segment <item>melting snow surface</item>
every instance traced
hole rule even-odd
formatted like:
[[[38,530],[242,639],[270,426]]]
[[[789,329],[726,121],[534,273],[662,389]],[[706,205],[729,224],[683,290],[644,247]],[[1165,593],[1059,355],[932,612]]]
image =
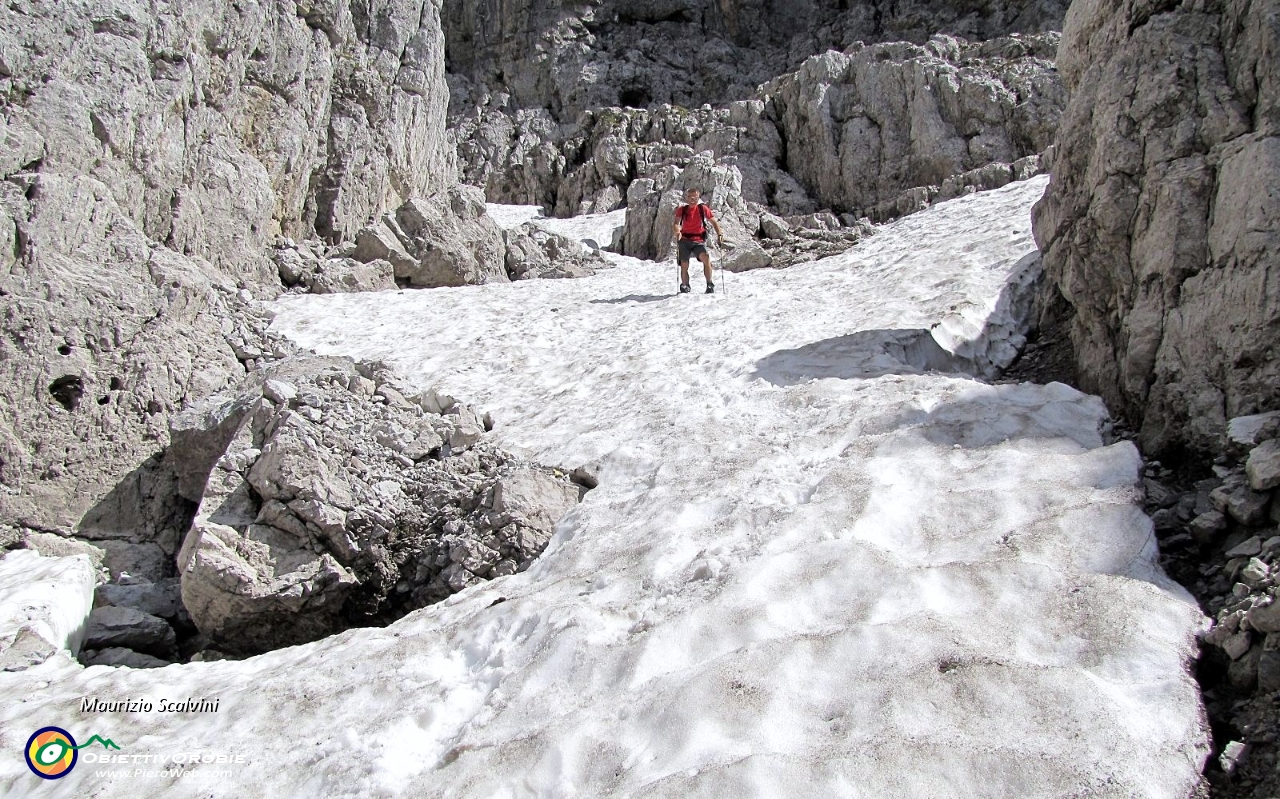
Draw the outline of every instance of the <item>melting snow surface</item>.
[[[94,568],[87,556],[48,558],[29,550],[10,551],[0,561],[0,648],[15,640],[25,630],[56,646],[78,651],[84,636],[86,619],[93,606],[96,577]]]
[[[544,557],[528,572],[484,584],[381,630],[361,630],[244,661],[174,666],[155,671],[79,667],[63,659],[2,677],[0,787],[6,795],[180,796],[667,797],[1176,797],[1191,792],[1209,748],[1196,686],[1188,671],[1201,618],[1192,600],[1158,571],[1150,522],[1139,509],[1138,454],[1129,443],[1105,446],[1098,431],[1106,413],[1100,401],[1062,385],[987,385],[967,377],[924,371],[929,331],[950,315],[1001,325],[1001,292],[1030,252],[1029,209],[1046,184],[1038,179],[943,204],[892,225],[843,256],[789,269],[723,276],[728,295],[674,295],[674,266],[611,256],[618,266],[594,277],[436,290],[288,298],[279,305],[276,327],[321,353],[387,360],[411,378],[495,413],[497,442],[552,465],[597,467],[601,485],[562,521]],[[42,784],[15,755],[31,732],[47,723],[113,738],[127,755],[215,750],[245,756],[238,765],[107,777],[82,764],[59,783]],[[217,714],[80,713],[82,696],[218,698]]]

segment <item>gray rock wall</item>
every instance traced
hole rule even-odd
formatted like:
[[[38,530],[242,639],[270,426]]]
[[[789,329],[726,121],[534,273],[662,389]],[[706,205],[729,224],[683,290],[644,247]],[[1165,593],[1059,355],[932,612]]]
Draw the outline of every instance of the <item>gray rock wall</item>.
[[[786,148],[786,168],[822,206],[842,211],[865,211],[909,188],[942,184],[948,177],[993,163],[1009,163],[1039,153],[1051,143],[1065,98],[1052,60],[1058,39],[1054,35],[1001,39],[973,45],[945,36],[934,37],[924,47],[903,43],[881,44],[811,57],[797,70],[762,87],[775,109]]]
[[[1140,425],[1141,440],[1151,453],[1182,445],[1207,451],[1221,448],[1227,418],[1280,406],[1280,261],[1280,30],[1280,2],[1238,0],[1174,8],[1120,0],[1078,0],[1067,17],[1059,63],[1070,96],[1052,157],[1053,183],[1034,213],[1035,231],[1052,285],[1074,312],[1072,331],[1082,382]]]
[[[808,56],[830,49],[842,50],[855,42],[913,41],[920,44],[939,32],[983,41],[1008,34],[1059,30],[1067,5],[1066,0],[979,0],[957,4],[938,0],[847,2],[840,0],[803,0],[783,3],[752,0],[599,0],[569,4],[554,0],[462,0],[447,5],[444,17],[449,71],[460,78],[454,85],[455,113],[472,103],[485,104],[490,96],[502,94],[518,109],[548,108],[558,121],[571,121],[584,110],[615,105],[641,107],[664,103],[692,106],[746,99],[758,84],[797,67]]]
[[[743,197],[783,215],[809,214],[823,207],[879,219],[901,214],[901,193],[920,187],[943,189],[948,179],[998,163],[1014,177],[1013,163],[1040,153],[1052,140],[1066,97],[1053,62],[1059,39],[1056,33],[972,42],[936,35],[922,47],[902,42],[828,52],[805,61],[800,68],[762,85],[749,100],[690,109],[665,104],[652,109],[603,108],[583,113],[573,125],[556,125],[551,111],[489,106],[456,117],[452,124],[464,180],[484,187],[490,201],[540,204],[560,215],[606,211],[622,206],[635,179],[661,180],[672,167],[684,169],[704,151],[740,172]],[[975,186],[992,182],[973,178]]]
[[[277,237],[348,239],[373,218],[404,199],[450,185],[454,174],[443,122],[447,101],[438,0],[391,0],[148,4],[126,0],[15,0],[0,7],[0,386],[0,523],[113,538],[147,537],[186,512],[159,457],[167,441],[167,418],[175,409],[224,385],[273,352],[248,304],[250,293],[269,294],[280,287],[267,247]]]

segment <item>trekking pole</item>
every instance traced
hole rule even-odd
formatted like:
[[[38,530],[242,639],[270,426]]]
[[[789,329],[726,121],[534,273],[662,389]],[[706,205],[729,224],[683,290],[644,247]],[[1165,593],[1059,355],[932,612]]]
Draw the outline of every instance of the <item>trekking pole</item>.
[[[724,264],[725,256],[723,241],[718,238],[717,241],[720,258],[719,270],[720,274],[720,282],[722,294],[727,297],[728,296],[727,287],[724,276],[725,272],[725,268]]]

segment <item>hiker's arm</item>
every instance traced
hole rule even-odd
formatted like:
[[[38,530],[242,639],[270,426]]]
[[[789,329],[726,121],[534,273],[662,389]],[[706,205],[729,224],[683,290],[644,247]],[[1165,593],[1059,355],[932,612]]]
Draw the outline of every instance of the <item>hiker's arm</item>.
[[[723,244],[724,238],[723,233],[717,219],[713,216],[710,220],[716,232],[718,244]]]
[[[681,226],[678,217],[673,221],[672,228],[673,238],[678,240],[680,238],[681,230]]]

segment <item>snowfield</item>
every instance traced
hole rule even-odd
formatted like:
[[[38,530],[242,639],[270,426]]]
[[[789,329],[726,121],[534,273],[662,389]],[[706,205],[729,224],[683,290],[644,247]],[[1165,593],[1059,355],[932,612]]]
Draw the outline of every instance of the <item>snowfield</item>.
[[[1191,598],[1158,570],[1152,525],[1140,509],[1139,455],[1131,444],[1103,445],[1104,405],[1064,385],[988,385],[954,369],[980,373],[1018,342],[1018,290],[1034,275],[1029,210],[1046,185],[1038,179],[943,204],[890,225],[847,254],[808,265],[723,276],[728,295],[675,295],[675,267],[610,255],[617,267],[591,278],[373,294],[290,297],[279,303],[275,327],[317,352],[383,360],[414,381],[494,413],[496,442],[549,465],[595,469],[601,485],[562,521],[545,555],[526,573],[492,581],[381,629],[360,630],[239,662],[198,663],[148,671],[79,666],[64,656],[24,672],[2,674],[0,789],[6,796],[659,797],[1185,797],[1195,789],[1210,742],[1191,668],[1203,619]],[[35,779],[18,755],[30,733],[47,724],[115,740],[124,755],[154,755],[109,777],[86,758],[58,782]],[[82,697],[219,698],[217,714],[81,713]],[[538,220],[562,233],[605,241],[614,220]],[[245,760],[165,771],[160,757],[209,751]],[[495,210],[508,225],[534,216],[508,207]]]

